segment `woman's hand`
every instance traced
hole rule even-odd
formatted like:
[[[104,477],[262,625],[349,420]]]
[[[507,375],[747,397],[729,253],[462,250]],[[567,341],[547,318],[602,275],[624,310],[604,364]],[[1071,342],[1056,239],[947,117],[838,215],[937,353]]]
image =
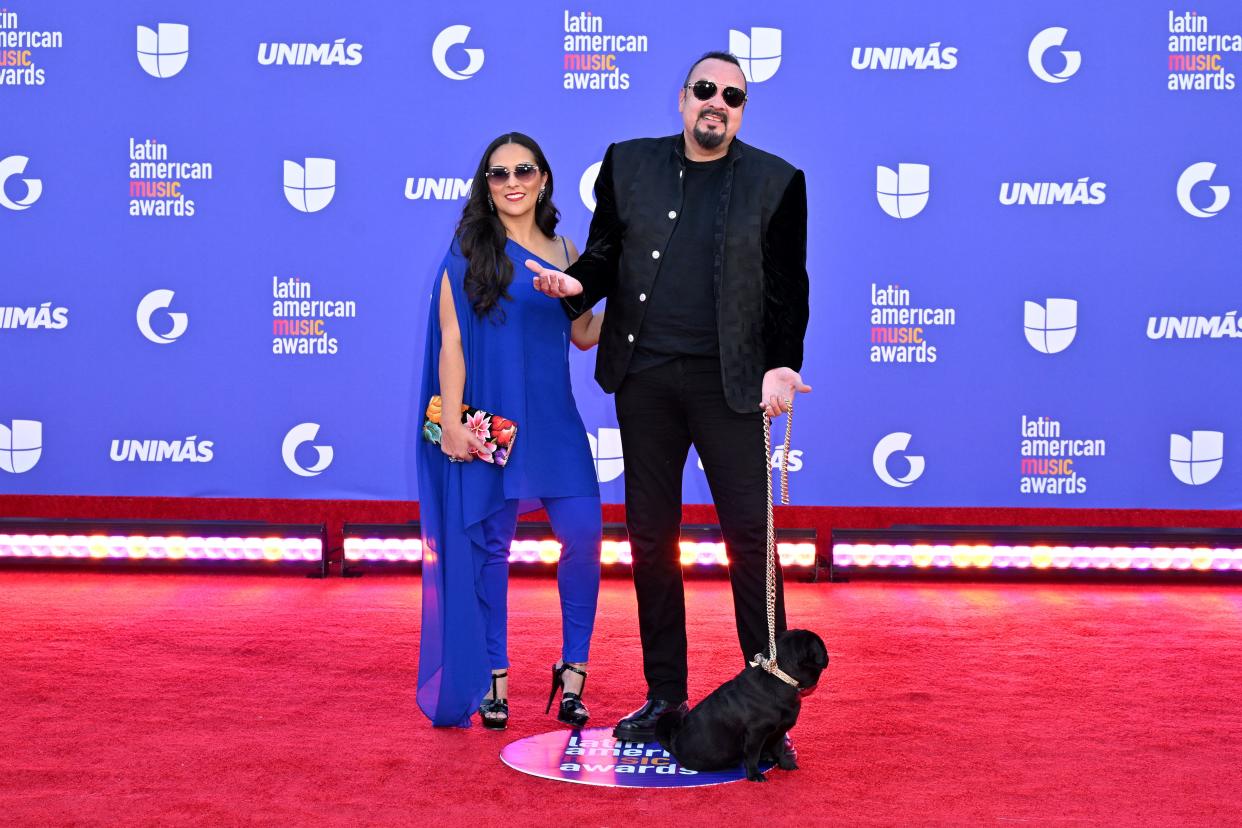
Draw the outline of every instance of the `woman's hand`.
[[[459,422],[453,423],[442,422],[441,451],[454,461],[465,462],[472,462],[474,458],[472,452],[476,452],[483,448],[483,443],[463,424]]]
[[[598,344],[605,312],[594,313],[588,309],[571,324],[571,341],[581,350],[588,350]]]

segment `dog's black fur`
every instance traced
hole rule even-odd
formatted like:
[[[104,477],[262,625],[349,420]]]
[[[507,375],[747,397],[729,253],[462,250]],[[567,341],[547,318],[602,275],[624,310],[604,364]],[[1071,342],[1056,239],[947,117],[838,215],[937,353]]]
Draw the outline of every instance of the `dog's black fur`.
[[[744,762],[748,781],[763,782],[766,778],[757,770],[760,759],[782,757],[784,736],[797,721],[802,699],[798,690],[760,668],[748,667],[716,690],[685,715],[673,711],[662,716],[657,725],[657,740],[684,767],[699,771],[727,769]],[[798,681],[800,688],[814,688],[828,663],[827,649],[819,636],[807,630],[788,630],[777,638],[777,664],[782,671]],[[779,766],[786,770],[797,769],[792,759],[780,758]]]

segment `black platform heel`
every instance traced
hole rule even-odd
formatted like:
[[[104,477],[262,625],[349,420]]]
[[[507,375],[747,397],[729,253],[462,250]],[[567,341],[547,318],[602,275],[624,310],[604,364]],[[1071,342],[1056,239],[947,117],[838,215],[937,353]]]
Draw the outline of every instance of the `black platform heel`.
[[[582,727],[589,719],[589,712],[581,698],[581,689],[585,688],[587,671],[563,662],[559,667],[554,665],[552,669],[552,686],[545,714],[549,712],[559,688],[562,692],[557,718],[561,722],[576,727]],[[563,676],[566,669],[583,677],[583,685],[579,692],[566,691]]]
[[[508,699],[498,699],[498,679],[508,677],[507,670],[499,673],[493,673],[491,677],[491,699],[485,699],[478,708],[483,725],[486,729],[497,730],[505,730],[508,724],[509,714]]]

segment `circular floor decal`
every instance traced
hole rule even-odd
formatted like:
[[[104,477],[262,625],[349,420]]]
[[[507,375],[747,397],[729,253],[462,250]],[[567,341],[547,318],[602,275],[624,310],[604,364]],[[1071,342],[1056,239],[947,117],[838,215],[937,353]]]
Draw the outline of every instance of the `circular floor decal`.
[[[554,731],[509,743],[501,752],[501,760],[517,771],[548,779],[598,786],[660,788],[708,786],[746,779],[743,767],[723,771],[698,772],[682,767],[657,743],[622,741],[613,738],[611,727]],[[765,772],[772,767],[772,763],[760,763],[760,770]]]

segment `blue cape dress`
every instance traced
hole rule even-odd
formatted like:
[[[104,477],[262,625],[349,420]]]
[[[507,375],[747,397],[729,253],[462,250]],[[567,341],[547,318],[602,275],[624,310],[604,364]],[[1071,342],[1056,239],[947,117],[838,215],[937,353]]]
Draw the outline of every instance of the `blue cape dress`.
[[[487,462],[450,463],[438,446],[420,438],[416,454],[422,542],[422,624],[417,697],[419,707],[434,725],[466,727],[490,685],[484,618],[476,586],[479,576],[472,545],[483,546],[482,522],[503,508],[506,500],[519,500],[521,512],[539,507],[541,497],[599,496],[586,431],[573,398],[568,359],[570,323],[559,302],[536,292],[524,260],[530,258],[555,267],[510,240],[505,251],[514,263],[510,299],[501,299],[503,314],[479,319],[463,288],[467,263],[455,239],[433,279],[420,396],[422,414],[430,398],[439,393],[440,326],[438,313],[443,273],[448,273],[467,368],[463,403],[517,422],[517,431],[508,463],[503,469]]]

